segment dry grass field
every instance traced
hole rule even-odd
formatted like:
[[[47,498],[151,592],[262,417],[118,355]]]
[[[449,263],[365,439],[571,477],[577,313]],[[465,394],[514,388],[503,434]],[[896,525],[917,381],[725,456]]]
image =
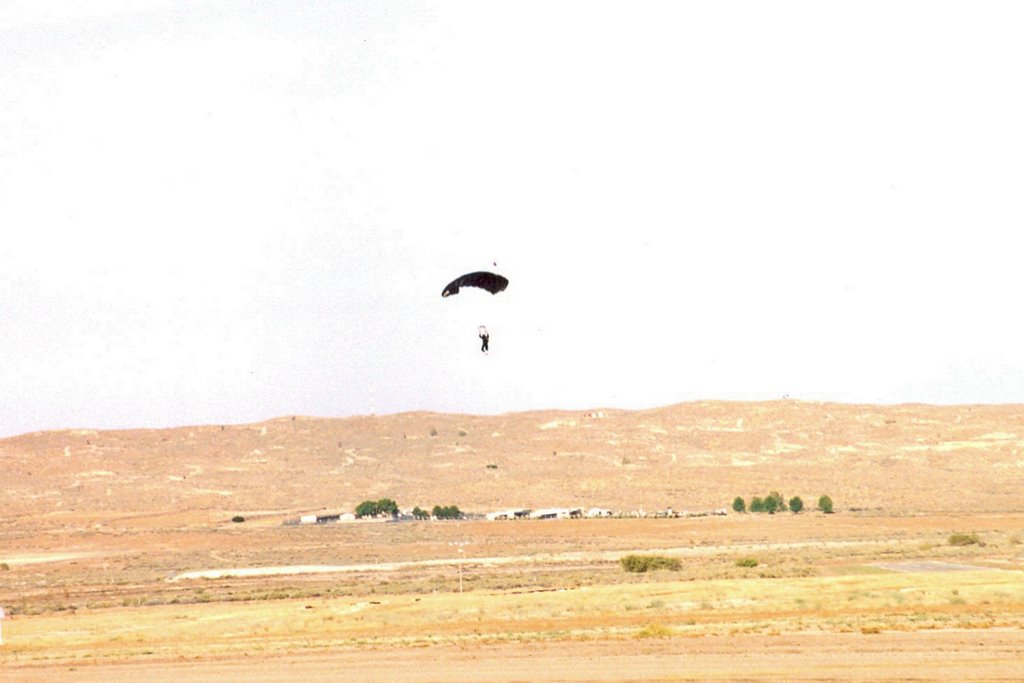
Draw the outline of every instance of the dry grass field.
[[[105,432],[82,430],[30,434],[0,441],[0,604],[6,609],[0,657],[4,680],[348,680],[469,681],[548,680],[1022,680],[1024,671],[1024,406],[862,406],[779,401],[762,403],[695,403],[644,411],[535,412],[488,417],[417,414],[341,419],[286,418],[255,425]],[[639,517],[491,522],[482,519],[285,525],[302,514],[349,512],[362,500],[389,497],[404,507],[454,504],[478,515],[505,507],[596,506],[624,512],[715,509],[774,490],[805,500],[805,512],[673,518]],[[630,553],[677,558],[679,569],[629,574],[619,561]],[[835,515],[813,510],[820,493],[834,499]]]

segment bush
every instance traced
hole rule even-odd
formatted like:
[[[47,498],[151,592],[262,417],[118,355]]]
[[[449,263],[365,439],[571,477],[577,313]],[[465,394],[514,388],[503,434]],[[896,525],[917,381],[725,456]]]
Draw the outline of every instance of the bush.
[[[415,519],[422,520],[427,519],[431,516],[428,512],[422,509],[418,505],[412,509],[412,514]]]
[[[231,521],[235,523],[241,523],[245,521],[244,517],[240,515],[235,515],[237,516],[232,517]]]
[[[802,511],[804,507],[804,504],[802,500],[798,495],[789,500],[789,509],[794,513],[798,513]]]
[[[661,556],[628,555],[620,558],[620,562],[624,570],[628,572],[641,573],[664,569],[674,571],[681,569],[681,564],[680,559]]]
[[[746,510],[744,499],[738,496],[733,500],[732,509],[736,512],[740,513],[744,513]]]
[[[5,563],[0,563],[0,571],[10,571],[10,566],[8,563],[4,562]]]
[[[818,509],[824,513],[829,514],[833,514],[833,503],[831,499],[828,495],[823,495],[819,498],[818,505]]]
[[[786,503],[782,495],[777,491],[773,491],[768,495],[768,500],[775,500],[775,510],[780,511],[786,511],[787,509]]]
[[[758,560],[755,558],[751,558],[743,558],[737,559],[735,563],[737,567],[752,568],[758,566]]]
[[[981,545],[980,540],[976,534],[955,533],[949,536],[948,541],[949,545],[956,546]]]
[[[752,499],[750,506],[750,512],[755,513],[765,512],[764,501],[759,497],[755,495]]]

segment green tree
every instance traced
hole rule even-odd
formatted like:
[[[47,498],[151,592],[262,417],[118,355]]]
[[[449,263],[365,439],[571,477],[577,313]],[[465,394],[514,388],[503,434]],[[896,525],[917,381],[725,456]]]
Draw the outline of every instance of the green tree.
[[[789,509],[794,513],[798,513],[802,511],[804,504],[802,500],[799,496],[795,496],[789,500]]]
[[[781,494],[777,491],[772,491],[767,498],[774,499],[776,504],[776,510],[780,511],[784,511],[787,509],[786,505],[785,500]]]
[[[387,498],[381,498],[377,503],[377,514],[388,514],[392,516],[397,516],[399,512],[397,504],[394,500]]]
[[[828,495],[823,495],[819,498],[818,505],[818,509],[824,513],[829,514],[833,514],[833,503],[831,499]]]
[[[417,506],[413,508],[412,513],[413,517],[420,520],[427,519],[431,516],[429,515],[431,514]]]
[[[372,517],[377,515],[379,511],[378,504],[376,501],[366,500],[358,505],[355,510],[355,514],[357,518],[368,517]]]
[[[760,497],[754,496],[751,501],[750,508],[750,512],[755,513],[765,512],[765,508],[764,501]]]
[[[432,512],[434,517],[438,519],[458,519],[463,515],[456,505],[444,506],[435,505]]]
[[[734,500],[732,504],[732,508],[735,512],[742,513],[746,512],[746,506],[743,498],[738,496]]]
[[[773,515],[779,508],[779,502],[774,494],[768,496],[763,503],[763,511]]]

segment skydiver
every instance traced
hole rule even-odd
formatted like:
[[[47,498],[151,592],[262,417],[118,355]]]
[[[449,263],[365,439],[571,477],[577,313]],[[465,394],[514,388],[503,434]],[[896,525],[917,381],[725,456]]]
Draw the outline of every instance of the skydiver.
[[[489,349],[489,334],[485,326],[480,326],[478,330],[478,335],[482,341],[481,351],[484,353],[487,353]]]

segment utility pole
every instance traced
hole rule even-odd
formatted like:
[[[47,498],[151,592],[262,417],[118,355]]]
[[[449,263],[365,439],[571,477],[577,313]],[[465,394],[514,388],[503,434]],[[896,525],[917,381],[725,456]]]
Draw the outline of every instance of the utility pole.
[[[460,595],[463,591],[463,570],[464,550],[464,546],[468,545],[469,541],[455,541],[448,544],[451,546],[456,546],[459,554],[459,561],[458,565],[459,571],[459,589]]]

